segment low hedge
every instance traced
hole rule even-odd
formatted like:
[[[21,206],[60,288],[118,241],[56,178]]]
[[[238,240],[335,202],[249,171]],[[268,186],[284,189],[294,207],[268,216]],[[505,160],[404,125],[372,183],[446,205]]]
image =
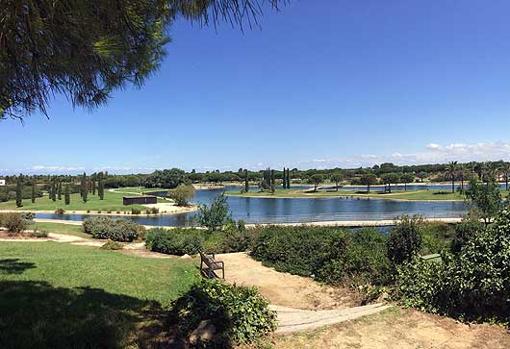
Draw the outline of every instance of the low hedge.
[[[241,225],[232,224],[226,226],[224,230],[214,232],[193,228],[177,228],[173,229],[155,228],[149,230],[146,237],[146,247],[151,250],[157,252],[174,255],[182,255],[186,254],[191,255],[196,254],[201,250],[210,253],[221,253],[244,252],[250,250],[258,231],[250,229],[246,229]]]
[[[114,241],[127,242],[143,238],[145,233],[145,228],[142,226],[132,221],[123,219],[113,219],[109,217],[92,217],[84,220],[82,226],[85,233],[92,235],[93,238],[102,239],[109,239]]]
[[[170,316],[170,321],[176,326],[179,337],[194,347],[207,348],[229,348],[239,344],[252,342],[258,338],[275,330],[277,326],[276,313],[269,309],[269,304],[258,292],[256,288],[249,288],[226,284],[215,280],[202,280],[191,288],[188,292],[175,301],[172,305]],[[207,339],[198,337],[192,338],[191,333],[205,324],[213,328],[215,333],[213,337]]]
[[[266,265],[274,267],[276,270],[304,276],[312,276],[317,279],[329,283],[339,283],[346,279],[355,279],[359,282],[377,284],[386,284],[390,278],[391,270],[386,251],[387,236],[374,229],[364,229],[352,232],[330,227],[316,227],[308,226],[294,227],[268,226],[259,228],[253,244],[252,256]]]
[[[154,228],[149,230],[146,236],[146,247],[152,251],[174,255],[182,255],[186,254],[191,255],[197,254],[203,247],[207,232],[202,230],[194,229],[179,228],[173,229]]]

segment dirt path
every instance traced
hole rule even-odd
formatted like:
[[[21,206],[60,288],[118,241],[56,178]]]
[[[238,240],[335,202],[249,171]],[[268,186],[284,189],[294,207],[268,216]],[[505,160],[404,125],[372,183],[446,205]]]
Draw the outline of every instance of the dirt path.
[[[272,268],[265,267],[259,262],[254,260],[245,253],[231,253],[225,254],[217,255],[217,259],[225,261],[225,277],[227,282],[234,283],[240,285],[257,287],[262,295],[266,297],[271,303],[286,307],[301,309],[315,310],[322,309],[339,309],[348,308],[359,304],[355,295],[351,290],[343,288],[335,288],[319,284],[310,278],[302,277],[286,273],[278,272]]]
[[[312,310],[302,310],[271,305],[271,308],[277,312],[279,325],[276,333],[290,333],[314,329],[321,327],[359,318],[363,316],[371,315],[387,309],[392,306],[382,304],[374,304],[344,309],[326,310],[320,310],[316,311]]]
[[[510,333],[501,326],[481,324],[462,324],[450,318],[420,312],[415,310],[393,307],[381,313],[311,331],[288,334],[284,336],[276,335],[269,340],[275,349],[313,349],[317,348],[334,349],[354,348],[371,349],[387,348],[396,349],[510,349]]]

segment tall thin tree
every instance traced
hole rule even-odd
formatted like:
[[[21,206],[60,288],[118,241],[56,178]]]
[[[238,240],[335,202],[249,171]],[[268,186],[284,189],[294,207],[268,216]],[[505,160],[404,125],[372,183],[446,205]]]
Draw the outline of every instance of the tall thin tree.
[[[16,181],[16,205],[18,208],[23,207],[22,200],[23,181],[23,177],[21,173],[17,178]]]
[[[82,198],[83,202],[87,202],[88,193],[87,178],[86,173],[84,172],[81,179],[81,188]]]
[[[65,205],[69,205],[70,203],[70,189],[69,184],[66,184],[65,186],[64,197]]]
[[[451,188],[453,194],[455,191],[456,169],[457,171],[457,161],[452,161],[448,164],[447,168],[451,182],[452,190]]]
[[[35,178],[33,178],[32,183],[31,198],[31,202],[34,203],[35,203],[36,197],[36,182]]]

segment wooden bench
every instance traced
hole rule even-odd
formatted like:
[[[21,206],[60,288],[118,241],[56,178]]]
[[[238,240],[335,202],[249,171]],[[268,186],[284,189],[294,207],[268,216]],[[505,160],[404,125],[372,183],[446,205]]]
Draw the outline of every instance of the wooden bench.
[[[200,265],[200,270],[207,276],[212,278],[213,277],[218,277],[218,276],[215,272],[215,270],[221,270],[222,272],[222,278],[223,280],[225,275],[224,272],[224,263],[223,261],[215,260],[215,254],[205,254],[204,252],[200,251],[201,262]],[[206,267],[203,266],[205,265]]]

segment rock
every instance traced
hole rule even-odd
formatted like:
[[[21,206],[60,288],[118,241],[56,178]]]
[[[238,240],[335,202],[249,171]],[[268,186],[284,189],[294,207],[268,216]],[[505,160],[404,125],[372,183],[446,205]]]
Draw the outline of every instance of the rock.
[[[190,344],[193,345],[204,342],[211,341],[216,333],[216,327],[212,324],[210,320],[202,320],[198,326],[190,335],[188,339]]]
[[[191,259],[192,257],[187,254],[185,254],[179,258],[183,259]]]

